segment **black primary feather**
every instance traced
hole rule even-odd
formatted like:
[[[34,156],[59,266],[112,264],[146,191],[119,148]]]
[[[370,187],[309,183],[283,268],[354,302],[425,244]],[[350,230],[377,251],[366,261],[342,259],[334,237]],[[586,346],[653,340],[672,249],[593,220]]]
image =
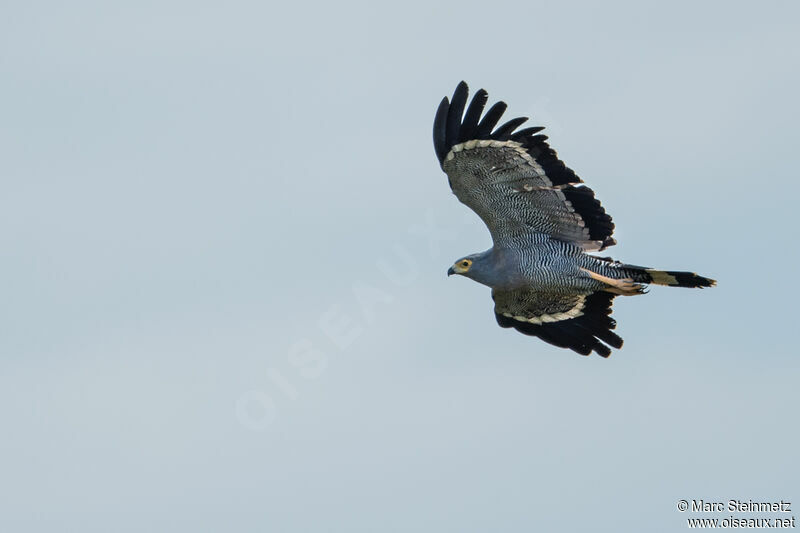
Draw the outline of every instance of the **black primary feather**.
[[[441,165],[450,148],[447,146],[446,137],[446,131],[449,102],[446,96],[441,102],[437,110],[435,117],[433,129],[433,140],[436,153]]]
[[[479,121],[484,108],[488,100],[488,93],[481,88],[474,96],[468,108],[461,125],[458,140],[459,143],[472,139],[476,133]]]
[[[447,122],[446,139],[448,150],[458,143],[461,122],[468,95],[468,87],[466,83],[462,81],[457,87],[450,102],[447,118]]]
[[[529,119],[526,117],[520,117],[509,120],[498,128],[491,134],[491,138],[496,140],[505,141],[509,139],[513,131]]]
[[[518,142],[539,132],[544,130],[544,127],[539,126],[537,127],[533,127],[525,128],[521,130],[517,131],[511,135],[510,139]]]
[[[507,104],[505,102],[499,101],[492,106],[480,122],[476,132],[475,139],[484,140],[490,138],[492,132],[507,108]]]

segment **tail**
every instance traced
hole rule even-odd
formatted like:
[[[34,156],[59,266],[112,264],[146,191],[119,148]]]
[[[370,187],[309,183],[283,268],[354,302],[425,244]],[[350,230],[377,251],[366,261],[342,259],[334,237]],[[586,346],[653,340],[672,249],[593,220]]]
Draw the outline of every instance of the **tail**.
[[[621,281],[632,282],[636,284],[652,284],[676,287],[697,288],[714,287],[717,282],[712,279],[701,276],[695,273],[682,271],[666,271],[622,263],[607,257],[595,257],[600,263],[602,272],[602,266],[611,268],[605,271],[609,277]],[[644,287],[638,285],[638,292],[633,290],[620,292],[620,294],[629,294],[640,293],[644,291]],[[610,284],[614,282],[596,274],[592,276]]]
[[[704,277],[692,272],[676,271],[664,271],[653,269],[644,269],[643,277],[649,277],[649,281],[643,281],[646,283],[651,283],[660,285],[690,288],[699,288],[712,287],[716,285],[716,280]]]

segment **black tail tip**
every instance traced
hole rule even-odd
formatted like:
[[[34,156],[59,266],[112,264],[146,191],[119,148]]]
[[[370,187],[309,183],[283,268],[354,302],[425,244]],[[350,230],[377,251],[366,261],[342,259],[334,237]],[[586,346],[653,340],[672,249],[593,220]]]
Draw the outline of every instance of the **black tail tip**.
[[[677,282],[677,286],[688,288],[700,288],[713,287],[717,284],[716,280],[708,278],[689,272],[669,272],[669,274],[673,276]]]
[[[699,288],[712,287],[716,285],[716,280],[704,277],[692,272],[680,271],[667,271],[652,269],[645,269],[644,271],[649,279],[645,282],[660,285],[689,288]]]

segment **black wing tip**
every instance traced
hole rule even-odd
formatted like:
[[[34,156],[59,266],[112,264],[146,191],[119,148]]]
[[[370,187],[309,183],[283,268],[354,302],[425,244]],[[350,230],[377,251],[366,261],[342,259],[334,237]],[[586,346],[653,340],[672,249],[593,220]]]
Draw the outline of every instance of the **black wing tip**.
[[[447,114],[446,137],[446,142],[448,149],[458,143],[459,132],[461,127],[464,110],[467,103],[469,90],[467,84],[462,81],[456,88],[451,98]]]
[[[509,120],[499,127],[491,134],[493,139],[504,141],[509,140],[515,130],[529,119],[523,116],[524,117],[519,117]]]
[[[476,134],[480,118],[483,112],[485,106],[488,101],[488,92],[483,89],[479,89],[473,97],[464,115],[459,131],[457,142],[461,143],[472,139]]]
[[[444,162],[447,154],[454,145],[473,139],[506,141],[511,139],[524,145],[531,139],[537,139],[532,144],[543,144],[547,137],[543,135],[534,135],[544,128],[538,127],[516,131],[521,124],[528,120],[527,116],[512,119],[496,129],[497,124],[507,108],[506,102],[498,101],[484,114],[483,110],[488,100],[488,92],[484,89],[478,89],[467,107],[469,87],[463,79],[457,86],[451,98],[446,97],[441,101],[434,120],[434,147],[441,166]],[[572,183],[580,180],[576,176]]]
[[[623,339],[613,332],[616,327],[616,321],[610,316],[613,299],[616,295],[600,291],[587,296],[582,315],[573,319],[537,325],[518,321],[512,318],[496,313],[496,318],[499,325],[505,328],[513,328],[524,334],[538,337],[544,341],[558,347],[569,349],[581,355],[587,356],[594,352],[604,358],[608,358],[611,354],[611,348],[620,349],[623,344]]]
[[[435,116],[433,128],[433,139],[435,151],[441,166],[449,149],[446,145],[446,132],[447,118],[449,107],[449,101],[447,97],[444,97],[440,103]]]

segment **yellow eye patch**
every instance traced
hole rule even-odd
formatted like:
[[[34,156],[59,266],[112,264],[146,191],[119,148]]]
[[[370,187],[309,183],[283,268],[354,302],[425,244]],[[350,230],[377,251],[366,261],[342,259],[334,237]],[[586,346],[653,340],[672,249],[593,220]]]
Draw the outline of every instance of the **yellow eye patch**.
[[[457,272],[465,272],[470,268],[472,264],[472,260],[468,259],[463,259],[455,263],[454,268]]]

